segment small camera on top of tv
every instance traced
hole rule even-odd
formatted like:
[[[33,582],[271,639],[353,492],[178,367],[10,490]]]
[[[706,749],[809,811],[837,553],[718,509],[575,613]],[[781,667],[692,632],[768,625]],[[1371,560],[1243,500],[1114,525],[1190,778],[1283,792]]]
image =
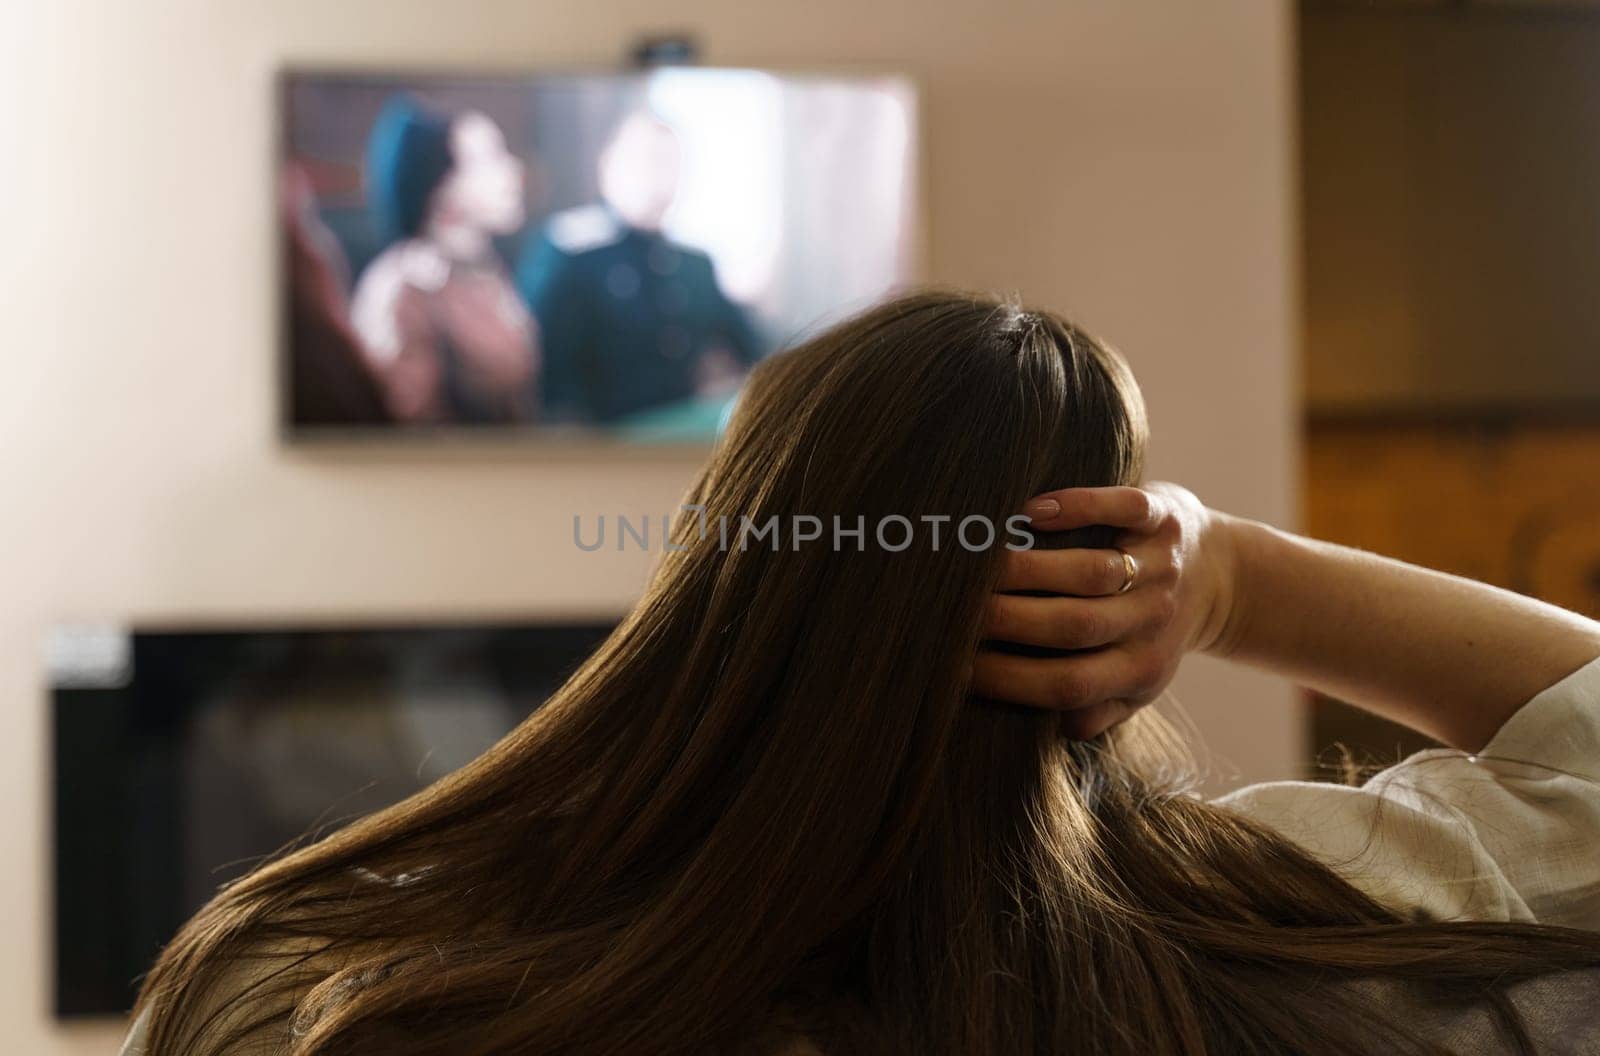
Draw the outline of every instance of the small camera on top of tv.
[[[699,45],[690,35],[658,35],[641,38],[632,49],[630,57],[634,66],[642,68],[677,65],[695,65],[699,60]]]

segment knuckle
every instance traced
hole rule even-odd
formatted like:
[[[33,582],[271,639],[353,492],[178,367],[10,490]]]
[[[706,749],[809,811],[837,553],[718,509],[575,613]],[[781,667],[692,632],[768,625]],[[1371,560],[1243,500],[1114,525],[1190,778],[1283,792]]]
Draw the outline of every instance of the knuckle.
[[[1042,577],[1045,566],[1044,561],[1044,551],[1035,548],[1011,552],[1011,557],[1013,578],[1022,582],[1035,583]]]
[[[1136,655],[1129,687],[1129,695],[1147,700],[1158,695],[1166,681],[1166,660],[1159,650],[1147,649]]]
[[[1174,591],[1164,590],[1155,594],[1152,599],[1152,615],[1153,621],[1157,627],[1164,628],[1172,624],[1175,620],[1179,611],[1179,601]]]
[[[1097,611],[1090,608],[1082,608],[1063,613],[1064,632],[1069,642],[1089,643],[1098,641],[1105,632],[1107,620]]]
[[[1089,688],[1084,678],[1076,672],[1068,670],[1057,673],[1050,686],[1050,695],[1052,703],[1057,707],[1070,709],[1080,706],[1088,701]]]
[[[1147,522],[1153,517],[1155,510],[1155,501],[1150,492],[1140,489],[1135,489],[1131,502],[1133,517],[1142,522]]]

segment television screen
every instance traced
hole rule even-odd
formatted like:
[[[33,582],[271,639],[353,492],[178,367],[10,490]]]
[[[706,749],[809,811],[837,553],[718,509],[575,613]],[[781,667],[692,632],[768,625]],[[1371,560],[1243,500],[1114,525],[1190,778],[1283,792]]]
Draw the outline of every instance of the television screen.
[[[541,437],[703,443],[715,436],[747,372],[764,357],[912,280],[915,265],[915,92],[902,78],[781,75],[747,70],[671,67],[623,74],[464,77],[299,72],[283,78],[281,109],[287,423],[294,434],[361,429],[387,435],[517,429]]]
[[[399,800],[473,759],[545,701],[612,630],[610,623],[554,625],[178,632],[65,629],[52,639],[55,890],[55,1007],[59,1016],[119,1014],[131,1007],[138,978],[177,929],[224,883],[276,851]]]

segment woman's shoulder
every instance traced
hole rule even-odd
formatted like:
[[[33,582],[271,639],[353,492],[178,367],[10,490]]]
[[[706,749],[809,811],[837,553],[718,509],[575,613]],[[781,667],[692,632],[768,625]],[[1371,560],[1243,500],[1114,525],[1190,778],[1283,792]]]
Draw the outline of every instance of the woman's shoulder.
[[[1600,1038],[1600,968],[1546,974],[1513,983],[1504,990],[1504,997],[1516,1008],[1533,1044],[1533,1051],[1550,1056],[1587,1056],[1595,1051],[1596,1038]],[[1365,1001],[1385,1009],[1397,1019],[1425,1031],[1429,1038],[1453,1051],[1493,1056],[1514,1053],[1489,1005],[1442,1004],[1427,997],[1412,984],[1388,980],[1363,980],[1349,984]]]
[[[148,1056],[148,1041],[150,1010],[147,1006],[136,1016],[118,1052],[118,1056]]]
[[[1417,753],[1356,787],[1305,781],[1278,781],[1248,786],[1221,798],[1218,802],[1286,835],[1385,904],[1419,918],[1539,921],[1600,930],[1600,878],[1593,866],[1593,847],[1600,843],[1600,662],[1597,658],[1532,697],[1477,755],[1442,748]]]

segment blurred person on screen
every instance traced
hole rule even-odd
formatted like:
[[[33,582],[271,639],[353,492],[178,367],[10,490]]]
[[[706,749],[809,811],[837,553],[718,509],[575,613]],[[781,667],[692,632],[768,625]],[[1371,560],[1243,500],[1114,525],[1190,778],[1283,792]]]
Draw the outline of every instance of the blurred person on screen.
[[[388,408],[402,422],[424,424],[522,422],[538,417],[538,332],[493,244],[494,237],[514,233],[525,223],[524,168],[491,118],[474,110],[451,116],[434,113],[406,95],[390,99],[374,124],[367,150],[367,177],[371,204],[389,245],[361,274],[353,299],[352,320],[374,370],[383,381]]]
[[[678,190],[681,150],[677,134],[655,115],[640,110],[625,117],[601,154],[597,173],[601,201],[555,213],[531,242],[518,267],[518,284],[541,329],[544,358],[544,404],[547,420],[612,423],[661,406],[728,393],[762,354],[762,341],[745,310],[724,293],[709,254],[666,237],[661,226]]]
[[[359,342],[349,327],[347,295],[348,265],[339,243],[318,216],[313,188],[304,170],[292,165],[284,170],[279,194],[285,246],[284,260],[289,361],[288,387],[294,425],[372,425],[391,421],[379,384],[369,369]]]

